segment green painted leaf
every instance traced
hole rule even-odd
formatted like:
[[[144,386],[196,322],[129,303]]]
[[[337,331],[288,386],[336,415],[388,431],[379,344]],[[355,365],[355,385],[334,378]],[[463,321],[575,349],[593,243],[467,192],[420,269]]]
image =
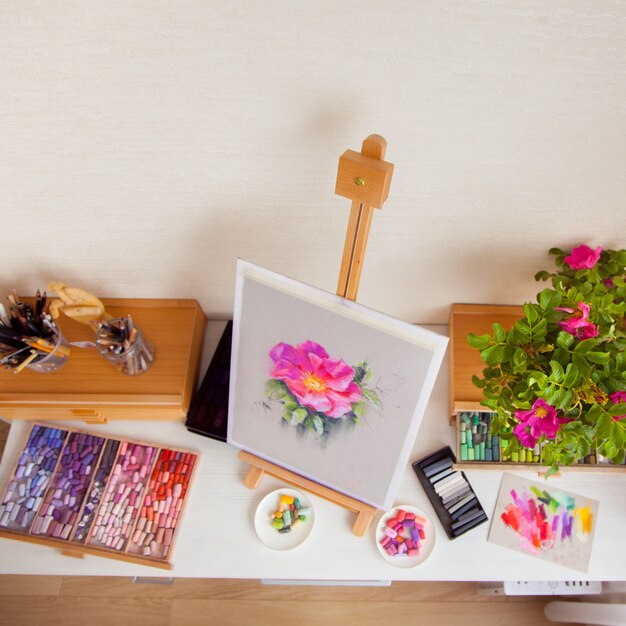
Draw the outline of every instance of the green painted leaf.
[[[291,412],[291,423],[294,425],[303,423],[307,416],[308,412],[304,407],[300,407],[295,410]]]
[[[382,404],[378,395],[374,390],[364,388],[362,391],[363,394],[366,399],[377,407],[382,408]]]
[[[319,416],[319,415],[316,414],[312,416],[312,422],[314,430],[318,435],[322,435],[324,431],[324,425],[322,420]]]
[[[267,397],[272,400],[281,400],[286,396],[293,397],[285,383],[281,381],[274,379],[268,379],[265,384],[265,389]]]
[[[367,408],[367,403],[363,401],[361,401],[352,405],[352,409],[354,413],[357,418],[363,418],[366,412]]]

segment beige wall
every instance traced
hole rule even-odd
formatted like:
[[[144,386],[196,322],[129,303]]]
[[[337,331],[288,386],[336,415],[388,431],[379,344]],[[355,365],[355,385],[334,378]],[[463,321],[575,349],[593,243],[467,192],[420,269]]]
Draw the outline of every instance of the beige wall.
[[[106,297],[197,297],[210,318],[231,314],[236,256],[334,292],[350,203],[334,195],[337,158],[347,148],[359,149],[362,138],[375,131],[389,142],[387,159],[397,165],[387,205],[375,216],[358,300],[408,321],[443,322],[451,302],[517,303],[535,294],[534,271],[549,267],[547,248],[585,243],[623,248],[626,229],[626,2],[607,1],[426,1],[406,0],[282,1],[94,2],[0,1],[0,202],[1,212],[0,287],[27,293],[55,278],[89,288]]]

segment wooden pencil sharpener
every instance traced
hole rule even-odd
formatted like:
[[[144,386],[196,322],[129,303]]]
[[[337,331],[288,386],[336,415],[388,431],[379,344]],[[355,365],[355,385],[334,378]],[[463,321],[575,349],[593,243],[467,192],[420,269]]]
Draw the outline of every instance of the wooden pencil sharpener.
[[[339,157],[339,162],[335,193],[339,195],[372,207],[380,209],[388,196],[394,165],[383,160],[376,158],[351,150],[347,150]]]

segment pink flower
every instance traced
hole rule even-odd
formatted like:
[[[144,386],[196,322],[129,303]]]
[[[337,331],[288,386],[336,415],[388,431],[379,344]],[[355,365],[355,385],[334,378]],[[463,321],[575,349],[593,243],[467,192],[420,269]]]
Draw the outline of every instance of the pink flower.
[[[613,393],[609,396],[610,400],[615,404],[626,403],[626,391],[618,391]],[[621,415],[617,416],[613,416],[613,420],[618,421],[626,418],[626,415]]]
[[[352,403],[357,402],[361,399],[361,389],[354,381],[355,370],[342,360],[330,358],[322,346],[310,340],[294,346],[283,343],[276,344],[269,353],[274,363],[269,373],[273,378],[283,381],[301,404],[332,418],[339,418],[352,410]]]
[[[584,244],[573,249],[572,250],[569,256],[565,257],[564,262],[568,264],[571,268],[576,270],[583,269],[590,269],[594,267],[598,260],[603,249],[602,247],[599,247],[594,250]]]
[[[574,314],[569,319],[559,322],[559,324],[563,330],[579,339],[586,339],[598,336],[599,332],[597,328],[593,323],[589,321],[590,306],[584,302],[578,302],[576,310],[564,307],[557,307],[556,310],[568,312]]]
[[[555,439],[558,431],[561,424],[569,422],[567,418],[558,417],[555,408],[547,403],[542,399],[537,399],[530,410],[520,410],[515,412],[515,418],[521,422],[515,427],[513,432],[523,446],[527,448],[534,448],[542,435],[549,439]]]

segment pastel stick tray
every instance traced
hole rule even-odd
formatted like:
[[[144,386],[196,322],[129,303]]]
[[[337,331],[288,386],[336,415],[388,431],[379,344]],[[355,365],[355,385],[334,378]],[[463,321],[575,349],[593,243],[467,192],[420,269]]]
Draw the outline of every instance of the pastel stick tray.
[[[33,423],[0,500],[0,536],[60,548],[63,553],[75,556],[90,554],[167,569],[173,568],[170,560],[199,456],[197,452],[97,434],[48,423]]]
[[[425,491],[449,539],[454,539],[483,523],[487,521],[488,517],[464,473],[455,469],[456,458],[451,448],[447,446],[412,464],[413,470]],[[464,492],[455,498],[453,492],[444,492],[444,498],[438,486],[445,480],[458,482]],[[444,473],[448,474],[435,482]],[[454,485],[449,488],[454,490]]]

